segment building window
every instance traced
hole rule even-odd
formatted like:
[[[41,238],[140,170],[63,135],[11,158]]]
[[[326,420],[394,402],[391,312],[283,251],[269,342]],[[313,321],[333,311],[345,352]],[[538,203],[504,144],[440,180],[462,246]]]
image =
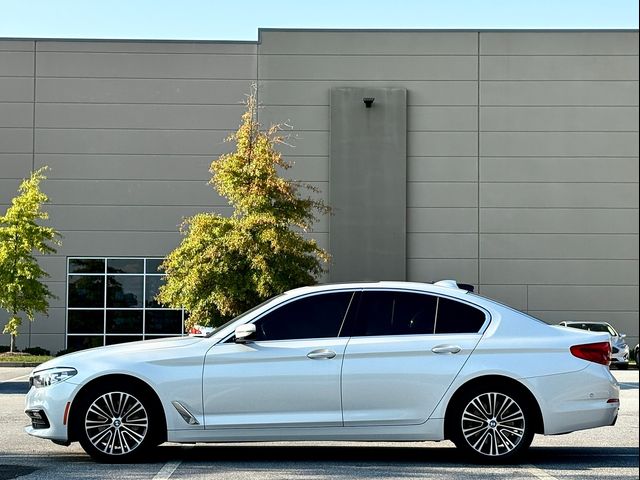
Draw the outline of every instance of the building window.
[[[184,335],[184,310],[164,308],[155,300],[159,287],[163,284],[164,275],[157,269],[164,259],[158,258],[68,258],[67,291],[67,349],[75,350],[132,341]]]

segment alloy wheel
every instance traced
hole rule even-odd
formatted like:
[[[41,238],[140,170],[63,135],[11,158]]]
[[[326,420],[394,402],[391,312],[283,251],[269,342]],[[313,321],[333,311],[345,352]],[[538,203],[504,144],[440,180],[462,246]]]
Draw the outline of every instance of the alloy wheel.
[[[517,447],[524,437],[526,425],[524,412],[515,400],[506,394],[497,392],[487,392],[479,395],[472,399],[464,408],[461,419],[461,429],[465,440],[470,447],[481,455],[492,457],[502,456],[510,453]]]
[[[147,434],[149,426],[149,420],[147,411],[141,401],[132,395],[124,392],[110,392],[100,396],[90,404],[85,417],[84,426],[87,438],[97,450],[107,455],[122,455],[130,453],[140,446]]]

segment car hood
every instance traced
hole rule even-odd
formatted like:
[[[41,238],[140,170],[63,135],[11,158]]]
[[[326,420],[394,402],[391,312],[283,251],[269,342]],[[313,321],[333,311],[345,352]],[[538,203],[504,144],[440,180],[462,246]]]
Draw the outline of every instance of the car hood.
[[[61,366],[76,367],[88,361],[94,362],[100,360],[113,359],[125,357],[138,358],[159,353],[158,351],[179,350],[200,343],[206,339],[199,337],[172,337],[153,340],[139,341],[115,345],[93,348],[71,353],[55,358],[40,365],[34,369],[34,372]]]

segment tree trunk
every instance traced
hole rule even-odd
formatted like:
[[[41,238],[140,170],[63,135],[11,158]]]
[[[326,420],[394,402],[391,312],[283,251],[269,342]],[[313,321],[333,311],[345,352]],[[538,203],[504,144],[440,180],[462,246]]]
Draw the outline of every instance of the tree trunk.
[[[15,335],[11,334],[10,337],[10,351],[12,354],[15,350],[15,339],[16,339]]]

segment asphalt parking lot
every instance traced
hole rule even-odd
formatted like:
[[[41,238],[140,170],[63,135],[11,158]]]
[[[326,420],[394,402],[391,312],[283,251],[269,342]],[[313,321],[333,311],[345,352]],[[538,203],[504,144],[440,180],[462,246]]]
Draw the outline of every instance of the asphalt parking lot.
[[[455,449],[450,442],[400,443],[324,443],[202,444],[185,446],[166,444],[158,448],[148,463],[129,465],[103,465],[92,462],[77,444],[65,447],[27,436],[22,429],[29,422],[23,412],[24,394],[27,388],[26,377],[30,369],[0,367],[0,480],[16,478],[31,479],[163,479],[299,479],[310,480],[330,478],[343,479],[401,478],[406,480],[418,478],[441,479],[461,478],[470,479],[583,479],[588,478],[637,479],[639,471],[639,421],[638,370],[613,371],[621,386],[621,409],[616,426],[552,437],[537,436],[523,465],[501,467],[472,465],[460,462]]]

